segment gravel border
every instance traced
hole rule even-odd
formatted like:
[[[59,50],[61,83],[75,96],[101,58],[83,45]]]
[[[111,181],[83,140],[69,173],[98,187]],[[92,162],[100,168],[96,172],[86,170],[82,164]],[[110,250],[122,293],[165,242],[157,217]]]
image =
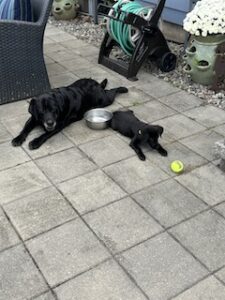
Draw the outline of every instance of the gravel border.
[[[183,71],[184,62],[182,58],[184,53],[184,48],[182,44],[177,44],[169,41],[170,50],[177,55],[178,60],[177,64],[177,68],[173,71],[168,73],[162,73],[159,69],[155,67],[149,62],[145,62],[144,69],[149,72],[155,76],[164,80],[181,89],[186,91],[191,94],[196,96],[203,100],[206,104],[208,103],[225,110],[225,91],[221,90],[220,92],[216,93],[205,86],[199,84],[193,83],[187,75]],[[53,25],[78,38],[98,47],[99,47],[103,38],[104,34],[103,28],[101,24],[97,25],[92,22],[90,16],[80,16],[70,21],[56,21],[53,16],[49,18],[49,24]],[[126,56],[121,53],[117,53],[122,59],[126,59]]]

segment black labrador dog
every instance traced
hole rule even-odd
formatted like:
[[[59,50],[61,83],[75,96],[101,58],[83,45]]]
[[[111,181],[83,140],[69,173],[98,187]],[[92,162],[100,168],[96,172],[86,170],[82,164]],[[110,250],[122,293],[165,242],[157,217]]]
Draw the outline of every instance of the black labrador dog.
[[[133,111],[129,110],[127,111],[116,111],[113,113],[113,117],[111,121],[111,128],[116,131],[127,137],[131,138],[130,147],[135,151],[138,156],[140,160],[145,160],[145,156],[142,151],[139,145],[142,143],[146,143],[159,152],[163,156],[167,156],[167,152],[158,142],[158,138],[162,135],[163,131],[163,127],[156,125],[150,125],[141,121],[134,115]]]
[[[44,94],[32,99],[29,106],[29,112],[31,116],[18,136],[12,140],[12,146],[20,146],[26,139],[29,133],[37,126],[42,126],[46,132],[29,143],[29,149],[37,149],[48,139],[70,124],[83,118],[85,112],[93,108],[100,108],[112,104],[117,94],[122,93],[127,93],[128,89],[124,87],[120,87],[107,90],[105,88],[107,84],[107,79],[103,80],[100,84],[96,81],[92,79],[81,79],[66,87],[57,88],[48,93]]]

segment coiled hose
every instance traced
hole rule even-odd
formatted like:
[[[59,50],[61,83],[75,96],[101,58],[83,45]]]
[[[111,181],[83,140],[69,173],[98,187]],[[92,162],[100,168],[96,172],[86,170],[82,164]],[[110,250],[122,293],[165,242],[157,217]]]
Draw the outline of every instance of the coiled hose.
[[[128,55],[131,56],[134,50],[135,44],[139,38],[141,33],[138,29],[131,26],[120,21],[124,20],[126,13],[132,13],[138,15],[142,17],[146,20],[150,20],[152,11],[152,7],[144,7],[139,3],[134,1],[126,0],[119,0],[113,7],[109,12],[109,16],[119,17],[119,21],[113,19],[107,18],[107,30],[110,35],[113,39],[119,43],[124,52]],[[123,12],[119,15],[119,9]]]

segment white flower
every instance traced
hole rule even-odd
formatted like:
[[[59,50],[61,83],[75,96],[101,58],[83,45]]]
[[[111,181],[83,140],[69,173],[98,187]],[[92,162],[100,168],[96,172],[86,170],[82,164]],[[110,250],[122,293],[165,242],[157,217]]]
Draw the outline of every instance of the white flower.
[[[209,34],[224,34],[225,30],[225,0],[202,0],[198,1],[193,10],[187,14],[183,24],[184,25],[184,29],[192,34],[206,36]]]

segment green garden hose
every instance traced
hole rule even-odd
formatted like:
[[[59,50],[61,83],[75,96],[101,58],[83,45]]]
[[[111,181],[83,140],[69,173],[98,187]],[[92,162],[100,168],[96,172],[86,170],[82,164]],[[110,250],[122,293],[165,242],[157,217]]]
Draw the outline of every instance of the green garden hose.
[[[140,36],[140,31],[130,25],[119,22],[123,21],[126,15],[125,13],[132,13],[140,16],[149,21],[152,12],[152,8],[148,7],[144,7],[139,3],[134,1],[126,0],[119,0],[113,7],[109,14],[119,18],[119,21],[112,19],[108,18],[107,24],[107,28],[108,32],[113,39],[119,43],[124,52],[128,55],[131,56],[134,50],[135,43]],[[119,9],[123,12],[121,13],[119,17]]]

